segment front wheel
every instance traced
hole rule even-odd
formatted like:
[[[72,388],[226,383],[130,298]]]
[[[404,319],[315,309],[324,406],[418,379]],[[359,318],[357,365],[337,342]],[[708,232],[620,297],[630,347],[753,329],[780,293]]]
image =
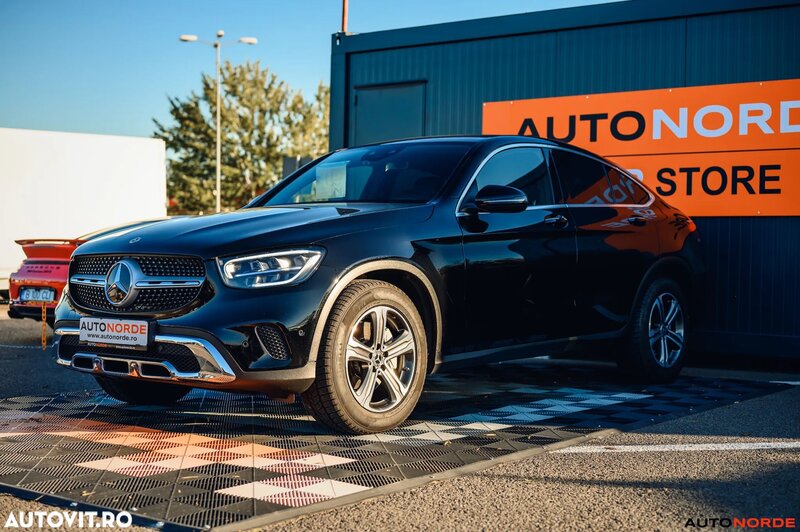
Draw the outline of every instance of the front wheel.
[[[324,332],[317,360],[317,374],[315,383],[301,396],[305,407],[314,418],[337,431],[363,434],[388,430],[396,427],[410,415],[421,394],[427,368],[427,342],[424,326],[418,310],[408,296],[397,287],[382,281],[364,280],[354,282],[344,290],[334,305]]]
[[[619,366],[629,374],[638,378],[656,382],[668,382],[674,380],[682,369],[686,356],[686,335],[688,326],[687,305],[682,289],[676,282],[667,278],[660,278],[652,282],[633,311],[627,348],[619,359]]]

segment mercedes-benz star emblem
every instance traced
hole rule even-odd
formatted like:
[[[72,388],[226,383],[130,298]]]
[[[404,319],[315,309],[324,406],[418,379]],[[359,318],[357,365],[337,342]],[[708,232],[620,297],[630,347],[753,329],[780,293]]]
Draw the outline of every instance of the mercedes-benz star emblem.
[[[113,305],[117,307],[124,307],[131,303],[135,297],[135,273],[138,268],[135,264],[128,260],[121,260],[112,266],[106,277],[104,290],[107,300]]]

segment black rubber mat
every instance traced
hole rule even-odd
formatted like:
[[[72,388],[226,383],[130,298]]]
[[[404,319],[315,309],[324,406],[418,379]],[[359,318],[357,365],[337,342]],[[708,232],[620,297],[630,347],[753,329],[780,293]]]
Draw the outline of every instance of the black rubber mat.
[[[284,404],[253,396],[194,391],[172,408],[128,407],[98,392],[52,396],[20,397],[0,401],[0,488],[20,494],[49,496],[48,502],[69,502],[130,512],[168,527],[209,528],[233,523],[291,508],[307,507],[310,512],[326,501],[355,494],[370,497],[370,490],[567,440],[605,428],[632,428],[784,389],[779,385],[746,381],[682,378],[670,385],[640,387],[618,382],[615,372],[534,363],[494,366],[430,377],[423,399],[410,420],[394,431],[370,436],[345,436],[327,431],[306,415],[299,403]]]

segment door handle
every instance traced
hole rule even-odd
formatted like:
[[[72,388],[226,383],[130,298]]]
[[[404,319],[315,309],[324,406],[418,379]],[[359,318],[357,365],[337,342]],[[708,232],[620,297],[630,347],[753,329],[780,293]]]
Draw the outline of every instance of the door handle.
[[[548,225],[550,225],[554,227],[559,228],[565,227],[568,223],[568,219],[564,216],[559,214],[554,214],[556,215],[551,215],[544,218],[543,222]]]
[[[632,225],[637,226],[643,226],[647,224],[647,219],[641,216],[634,216],[627,218],[625,221]]]

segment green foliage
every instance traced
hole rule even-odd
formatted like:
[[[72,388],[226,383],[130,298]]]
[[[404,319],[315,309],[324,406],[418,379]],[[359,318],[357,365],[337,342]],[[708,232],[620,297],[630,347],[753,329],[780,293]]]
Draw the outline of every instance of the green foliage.
[[[308,101],[258,62],[236,65],[226,62],[221,69],[222,86],[221,109],[221,138],[222,210],[236,209],[276,183],[281,177],[283,156],[316,157],[328,151],[328,116],[329,88],[320,83],[315,97]],[[192,93],[185,99],[170,97],[169,102],[172,124],[163,124],[155,120],[155,137],[165,140],[168,153],[167,187],[170,200],[169,213],[190,213],[213,212],[215,207],[216,81],[213,76],[203,75],[201,93]]]

